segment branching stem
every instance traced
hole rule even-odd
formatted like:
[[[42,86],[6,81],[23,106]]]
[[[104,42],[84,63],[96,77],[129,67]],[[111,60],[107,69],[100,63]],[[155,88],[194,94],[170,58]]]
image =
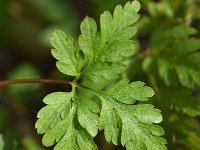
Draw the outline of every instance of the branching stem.
[[[31,83],[40,83],[55,84],[72,84],[72,81],[62,80],[46,79],[16,79],[14,80],[8,80],[2,81],[0,82],[0,86],[7,86],[12,84],[16,84]]]

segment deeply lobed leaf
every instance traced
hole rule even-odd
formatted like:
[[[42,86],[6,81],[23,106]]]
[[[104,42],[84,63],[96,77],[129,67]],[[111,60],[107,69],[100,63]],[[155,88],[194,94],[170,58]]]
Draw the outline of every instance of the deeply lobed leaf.
[[[64,32],[60,30],[56,30],[51,36],[50,41],[52,45],[55,49],[52,50],[52,55],[58,60],[57,64],[57,68],[63,73],[67,75],[75,76],[79,76],[80,75],[80,71],[82,67],[83,63],[83,61],[77,50],[75,46],[72,38],[64,33]]]
[[[81,24],[81,34],[79,38],[79,44],[85,55],[85,56],[89,62],[83,74],[91,79],[95,82],[101,84],[117,78],[119,73],[123,72],[125,70],[125,66],[122,62],[124,58],[130,55],[134,52],[135,45],[134,41],[129,39],[134,36],[136,32],[134,25],[134,23],[138,20],[139,16],[137,13],[139,11],[140,5],[136,0],[131,3],[127,2],[123,9],[120,5],[115,8],[113,16],[107,10],[102,14],[100,18],[100,28],[101,30],[99,34],[97,31],[97,27],[96,23],[92,18],[86,17]]]
[[[151,98],[154,94],[154,91],[150,88],[146,86],[145,87],[143,82],[133,82],[129,84],[129,81],[127,80],[121,80],[110,89],[106,92],[116,100],[123,103],[128,104],[133,104],[137,101],[147,101],[150,96]]]
[[[99,63],[101,64],[97,64],[92,67],[91,66],[85,74],[87,76],[95,82],[98,83],[102,84],[106,81],[118,78],[118,74],[125,70],[125,65],[121,63],[107,64],[109,63]]]
[[[122,92],[126,90],[126,93],[133,94],[128,99],[125,95],[124,99],[146,100],[153,95],[153,91],[149,88],[144,86],[144,84],[140,82],[135,82],[128,84],[127,80],[122,80],[117,83],[114,87],[107,91],[101,92],[94,92],[101,100],[102,107],[100,115],[100,130],[104,130],[105,137],[108,142],[112,141],[116,145],[121,142],[128,150],[137,149],[147,149],[151,150],[158,149],[166,149],[165,145],[166,141],[160,137],[164,132],[162,128],[153,123],[159,123],[163,120],[159,110],[155,109],[151,104],[144,104],[132,105],[120,102],[124,102],[126,101],[121,99],[123,99],[123,95],[119,98],[118,91]],[[140,92],[146,92],[146,95],[140,95]],[[120,88],[121,85],[121,90]]]
[[[95,137],[97,135],[98,131],[99,122],[99,118],[97,114],[98,113],[100,112],[98,105],[94,102],[90,100],[82,100],[80,99],[78,103],[78,109],[77,113],[78,117],[78,120],[81,126],[86,129],[89,134],[93,137]]]
[[[128,150],[137,149],[147,149],[151,150],[166,149],[165,145],[166,141],[159,136],[164,134],[163,129],[155,124],[162,122],[162,117],[159,110],[155,109],[151,104],[144,104],[132,105],[137,101],[147,101],[149,97],[152,97],[154,93],[152,89],[144,85],[143,81],[130,83],[126,80],[122,80],[106,91],[95,91],[86,87],[77,85],[76,81],[83,77],[87,77],[97,83],[102,84],[111,80],[117,79],[120,73],[124,71],[126,67],[123,63],[124,59],[134,53],[135,43],[131,38],[135,35],[136,31],[135,24],[139,17],[137,13],[140,9],[140,5],[138,1],[129,2],[123,7],[119,5],[115,8],[113,16],[107,10],[100,16],[100,30],[98,33],[96,23],[92,18],[86,17],[81,24],[81,35],[79,36],[78,43],[84,54],[84,60],[74,44],[73,39],[60,30],[56,30],[51,37],[50,41],[53,46],[52,55],[58,60],[57,67],[60,71],[67,75],[76,77],[72,84],[72,92],[56,92],[46,96],[43,101],[48,105],[39,111],[36,127],[39,134],[44,134],[43,139],[43,145],[48,146],[55,145],[54,149],[59,150],[95,150],[97,148],[92,138],[97,135],[99,129],[104,130],[107,141],[111,141],[115,144],[120,144],[125,145]],[[79,93],[76,93],[76,87],[83,88],[98,96],[101,100],[101,109],[94,101],[85,98],[79,97]]]
[[[42,142],[46,146],[51,146],[56,143],[54,150],[61,150],[65,149],[70,150],[83,150],[87,149],[92,150],[98,149],[93,141],[92,136],[97,135],[98,118],[96,114],[92,114],[93,108],[90,107],[94,105],[94,113],[98,112],[98,106],[97,106],[91,102],[84,103],[80,101],[78,113],[76,112],[76,108],[72,101],[73,93],[61,92],[56,92],[46,96],[43,101],[48,105],[41,109],[38,114],[38,119],[35,126],[39,134],[44,134]],[[86,112],[86,113],[83,119],[79,111],[83,113]],[[75,115],[78,115],[79,122],[77,121]],[[87,120],[82,120],[86,118]],[[94,125],[96,127],[93,129]],[[90,111],[87,109],[91,109]],[[84,122],[88,121],[90,122]],[[91,126],[86,126],[89,125]]]
[[[71,93],[57,92],[55,93],[53,93],[46,96],[43,101],[48,105],[44,107],[38,112],[38,116],[37,117],[39,118],[35,126],[36,127],[39,134],[43,134],[49,131],[49,129],[54,128],[57,126],[58,122],[64,122],[62,121],[66,119],[70,112],[71,103],[70,101],[72,97],[72,95]],[[49,145],[49,143],[44,144],[48,146],[52,145],[56,142],[54,140],[60,138],[55,136],[55,138]],[[63,134],[65,134],[61,132],[63,131],[60,132]]]

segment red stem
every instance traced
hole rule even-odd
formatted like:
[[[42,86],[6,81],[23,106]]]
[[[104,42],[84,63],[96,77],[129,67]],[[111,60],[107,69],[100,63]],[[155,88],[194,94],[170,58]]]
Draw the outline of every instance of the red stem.
[[[0,86],[7,86],[11,84],[26,83],[41,83],[56,84],[71,84],[72,82],[73,81],[61,80],[47,79],[16,79],[14,80],[8,80],[2,81],[0,82]]]

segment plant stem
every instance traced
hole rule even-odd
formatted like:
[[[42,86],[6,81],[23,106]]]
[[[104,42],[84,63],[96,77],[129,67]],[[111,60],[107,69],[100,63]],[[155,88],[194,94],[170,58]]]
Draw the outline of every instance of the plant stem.
[[[55,84],[72,84],[72,83],[71,81],[63,80],[46,79],[45,79],[17,79],[13,80],[8,80],[2,81],[0,82],[0,86],[7,86],[12,84],[16,84],[31,83],[40,83]]]

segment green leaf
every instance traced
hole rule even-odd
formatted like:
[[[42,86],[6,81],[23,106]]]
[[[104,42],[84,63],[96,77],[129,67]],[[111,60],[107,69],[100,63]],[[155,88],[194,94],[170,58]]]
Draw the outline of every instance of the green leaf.
[[[111,142],[116,145],[119,143],[120,143],[120,129],[121,131],[120,127],[122,126],[121,123],[122,125],[120,118],[114,109],[105,103],[104,105],[102,102],[102,107],[100,115],[100,124],[99,129],[102,130],[104,129],[104,133],[106,141]]]
[[[108,142],[112,141],[112,143],[117,144],[121,141],[122,145],[126,146],[127,150],[138,149],[148,149],[153,150],[166,149],[165,144],[167,143],[163,138],[159,137],[165,133],[162,128],[153,123],[159,123],[163,120],[159,110],[155,109],[151,104],[143,104],[133,105],[122,103],[126,100],[120,100],[120,103],[118,98],[119,90],[120,89],[119,85],[122,85],[121,90],[127,91],[127,93],[132,94],[132,99],[143,100],[147,100],[147,98],[153,95],[153,91],[149,88],[143,86],[144,84],[140,82],[134,82],[129,84],[126,80],[117,83],[114,87],[114,89],[102,92],[94,92],[101,100],[102,107],[100,115],[100,130],[104,130],[105,137]],[[149,93],[141,97],[141,91]],[[126,97],[123,99],[131,99]],[[117,89],[117,92],[112,90]],[[121,98],[124,96],[120,97]]]
[[[60,125],[67,121],[69,114],[70,114],[71,104],[72,93],[60,92],[54,92],[56,93],[52,93],[46,96],[43,101],[48,105],[42,108],[39,112],[37,117],[39,118],[36,123],[35,127],[37,128],[37,132],[40,134],[42,134],[46,133],[43,139],[43,144],[47,146],[51,146],[51,145],[55,144],[56,141],[60,140],[63,135],[65,134],[64,132],[66,131],[66,127]],[[50,134],[52,134],[53,130],[55,133],[55,130],[58,130],[56,134],[52,138]],[[58,128],[61,127],[61,129]]]
[[[168,83],[172,84],[169,80],[167,76],[168,73],[169,75],[169,72],[175,70],[178,76],[180,83],[184,86],[188,87],[192,87],[194,82],[200,85],[200,65],[199,67],[200,61],[200,53],[199,53],[196,48],[196,52],[195,53],[191,53],[181,54],[177,55],[176,52],[171,52],[164,54],[163,55],[163,56],[158,59],[159,68],[159,72],[161,76],[165,81],[166,82],[170,82]],[[164,72],[161,70],[165,70]],[[199,42],[200,44],[200,39]],[[186,50],[188,50],[187,48]],[[192,51],[194,51],[193,49]],[[183,58],[185,59],[182,59]]]
[[[182,40],[186,39],[191,35],[196,33],[196,30],[194,28],[184,25],[186,24],[182,24],[176,25],[167,23],[158,27],[154,33],[153,34],[151,39],[150,46],[152,50],[157,52],[161,50],[162,50],[170,45],[177,39]]]
[[[94,102],[90,100],[84,100],[80,99],[78,103],[78,109],[77,114],[78,116],[78,120],[81,126],[86,129],[89,134],[93,137],[97,135],[98,131],[99,122],[99,118],[97,114],[98,113],[100,112],[98,105]]]
[[[199,146],[200,138],[198,135],[198,122],[193,116],[193,118],[184,114],[180,113],[173,112],[171,111],[167,111],[170,112],[166,114],[164,120],[165,118],[166,123],[162,125],[165,129],[166,133],[166,137],[168,141],[168,149],[177,149],[199,150],[200,148]],[[177,142],[174,142],[175,141]]]
[[[81,34],[79,38],[79,44],[89,62],[86,68],[82,74],[86,76],[93,80],[94,82],[102,84],[109,81],[117,78],[119,74],[125,70],[125,68],[122,62],[124,59],[134,53],[135,46],[135,42],[133,40],[129,40],[136,34],[136,29],[134,25],[139,18],[138,12],[140,8],[139,2],[135,1],[131,2],[127,2],[124,8],[119,5],[115,8],[113,16],[107,10],[102,14],[100,18],[100,33],[97,32],[97,28],[96,24],[94,20],[88,17],[87,16],[81,24]]]
[[[84,129],[79,126],[78,127],[74,125],[73,121],[72,116],[68,118],[67,122],[64,123],[66,124],[60,124],[66,128],[66,129],[65,133],[62,138],[59,142],[55,147],[54,149],[57,150],[64,150],[62,149],[71,150],[86,150],[84,149],[92,150],[96,150],[97,148],[92,138]],[[54,132],[50,135],[52,136],[47,136],[52,138],[54,136],[55,132]]]
[[[79,76],[80,75],[80,71],[82,67],[83,63],[82,59],[79,54],[75,46],[72,38],[64,33],[64,32],[60,30],[56,30],[51,36],[50,41],[53,46],[55,49],[52,50],[52,55],[58,60],[57,64],[57,68],[63,73],[67,75],[75,76]]]
[[[175,108],[175,110],[184,114],[186,114],[190,116],[195,116],[200,115],[200,108],[197,100],[196,97],[192,96],[192,94],[190,90],[183,88],[171,88],[173,87],[167,88],[168,87],[164,88],[160,88],[160,94],[162,98],[163,103],[167,106],[172,109]]]
[[[136,29],[135,25],[139,17],[138,12],[141,6],[138,1],[127,2],[124,7],[117,5],[112,16],[110,12],[106,11],[100,16],[100,31],[97,31],[97,27],[96,23],[92,18],[86,17],[80,25],[81,35],[79,36],[78,43],[84,55],[84,60],[74,44],[73,39],[60,30],[56,30],[51,37],[51,43],[55,49],[52,51],[52,55],[58,60],[57,67],[60,71],[67,75],[75,76],[75,80],[71,82],[72,88],[72,92],[57,92],[47,95],[43,100],[47,105],[38,112],[38,119],[35,126],[39,134],[44,134],[42,142],[47,147],[55,145],[54,150],[61,150],[65,149],[70,150],[96,150],[97,148],[92,138],[96,136],[99,129],[105,131],[105,137],[108,142],[112,141],[115,144],[121,144],[129,150],[136,149],[144,149],[155,150],[166,149],[165,145],[166,141],[161,137],[164,133],[163,129],[156,124],[162,122],[162,117],[159,110],[154,108],[152,104],[140,104],[140,101],[147,101],[149,97],[153,97],[154,93],[152,89],[148,87],[142,82],[133,82],[131,83],[127,80],[120,81],[108,90],[102,91],[96,91],[86,86],[77,84],[78,80],[89,78],[97,84],[103,84],[118,78],[120,74],[127,68],[124,64],[125,59],[133,54],[136,46],[135,42],[131,39],[136,33]],[[92,101],[92,97],[80,96],[80,93],[75,91],[77,87],[83,89],[99,97],[100,101]],[[138,104],[133,105],[137,100]],[[100,86],[97,89],[104,87]]]
[[[38,119],[35,126],[36,127],[39,134],[44,134],[42,141],[45,146],[51,146],[57,143],[54,149],[57,150],[69,149],[70,150],[83,150],[87,149],[92,150],[97,149],[97,148],[93,141],[92,137],[88,134],[86,130],[81,127],[77,121],[75,116],[76,112],[76,106],[73,102],[73,98],[74,94],[71,92],[72,93],[62,92],[56,92],[46,96],[43,101],[48,105],[41,109],[38,114]],[[86,102],[84,106],[83,105],[81,101],[79,105],[80,110],[79,111],[85,110],[82,112],[87,111],[88,115],[86,116],[91,117],[93,117],[90,112],[89,113],[87,109],[91,107],[87,105],[88,103],[87,104]],[[85,127],[91,132],[88,132],[94,134],[96,128],[91,130],[90,131],[91,127]],[[94,112],[96,112],[98,108],[97,105]],[[84,125],[84,121],[80,121],[80,123]],[[93,104],[94,107],[96,105],[91,102],[88,104]],[[82,108],[86,105],[88,107],[86,108]],[[97,119],[96,115],[94,118]],[[88,124],[90,123],[89,121]]]
[[[94,67],[90,67],[85,74],[86,75],[91,79],[97,83],[104,84],[102,83],[106,83],[111,80],[114,79],[118,78],[119,76],[118,74],[125,70],[125,65],[121,63],[107,64],[109,63],[101,63],[99,64],[99,63],[92,66]]]
[[[150,63],[153,64],[157,63],[158,69],[158,71],[161,77],[165,82],[168,85],[174,84],[175,78],[177,77],[180,82],[183,86],[191,88],[196,83],[200,85],[200,55],[199,51],[200,47],[200,40],[193,38],[189,38],[190,35],[196,33],[195,29],[192,28],[185,25],[178,25],[176,26],[172,26],[171,28],[168,26],[164,28],[160,28],[153,36],[151,43],[151,47],[153,50]],[[149,57],[144,60],[144,62],[143,66],[146,66],[146,63],[149,59],[150,61]],[[147,65],[150,66],[150,64]]]
[[[170,47],[170,51],[174,52],[173,53],[173,54],[182,55],[190,53],[195,52],[200,48],[200,40],[193,38],[187,38],[189,39],[175,41],[171,48]]]
[[[127,80],[121,80],[110,89],[106,92],[116,100],[123,103],[128,104],[133,104],[137,101],[147,101],[150,96],[151,98],[154,94],[154,91],[150,88],[146,86],[144,86],[144,83],[139,81],[137,82],[133,82],[129,84],[129,81]]]
[[[97,40],[97,27],[96,23],[94,19],[89,17],[86,17],[82,22],[80,26],[81,30],[81,35],[79,37],[78,41],[81,48],[84,53],[86,58],[87,58],[88,61],[91,61],[92,60],[94,56],[94,52],[93,51],[96,47],[98,41]]]
[[[200,150],[199,143],[200,143],[200,139],[198,135],[193,132],[191,132],[187,131],[186,133],[185,131],[185,136],[181,139],[178,140],[177,143],[180,144],[184,145],[184,149],[186,147],[188,147],[188,149]]]
[[[105,51],[107,51],[106,55],[102,54],[101,59],[102,61],[107,62],[116,62],[124,60],[124,58],[128,56],[132,53],[135,48],[135,44],[136,45],[132,40],[121,40],[119,41],[118,41],[109,45],[106,45],[105,47]]]
[[[195,34],[197,32],[196,29],[193,28],[184,24],[180,24],[180,25],[175,26],[171,32],[173,33],[173,37],[178,38],[186,38],[190,36],[191,35]]]

